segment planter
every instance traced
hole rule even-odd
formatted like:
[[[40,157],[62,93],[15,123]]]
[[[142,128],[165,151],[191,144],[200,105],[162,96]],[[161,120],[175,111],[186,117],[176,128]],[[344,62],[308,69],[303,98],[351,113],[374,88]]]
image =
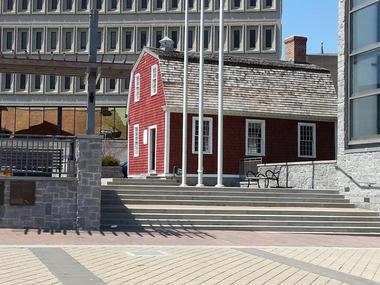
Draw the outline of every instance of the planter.
[[[121,170],[121,166],[102,166],[102,178],[123,178],[123,174]]]

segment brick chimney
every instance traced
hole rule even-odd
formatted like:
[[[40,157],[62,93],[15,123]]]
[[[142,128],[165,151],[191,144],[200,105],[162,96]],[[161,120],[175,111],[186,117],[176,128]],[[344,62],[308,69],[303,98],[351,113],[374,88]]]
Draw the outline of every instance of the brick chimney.
[[[292,36],[284,40],[285,46],[285,57],[286,61],[289,61],[301,63],[305,63],[306,61],[306,47],[307,39],[306,37],[296,36]]]

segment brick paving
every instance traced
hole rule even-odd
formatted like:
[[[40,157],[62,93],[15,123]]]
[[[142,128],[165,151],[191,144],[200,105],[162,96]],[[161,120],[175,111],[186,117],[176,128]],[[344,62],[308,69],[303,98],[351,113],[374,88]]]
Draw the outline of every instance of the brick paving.
[[[140,232],[47,232],[32,230],[27,231],[2,229],[0,233],[0,284],[96,284],[118,284],[187,284],[191,285],[204,284],[208,285],[215,284],[298,284],[302,285],[315,284],[350,284],[367,285],[380,284],[380,237],[311,235],[261,233],[253,232],[188,231]],[[61,264],[54,264],[55,259]]]

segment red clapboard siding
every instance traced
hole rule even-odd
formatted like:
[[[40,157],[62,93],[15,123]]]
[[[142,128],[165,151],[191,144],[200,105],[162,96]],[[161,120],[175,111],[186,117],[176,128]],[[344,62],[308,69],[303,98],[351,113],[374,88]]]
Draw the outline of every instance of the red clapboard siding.
[[[165,105],[164,90],[160,71],[159,60],[153,56],[147,53],[145,53],[132,75],[131,81],[131,87],[129,107],[129,129],[128,133],[129,145],[129,174],[144,174],[148,173],[148,144],[143,144],[143,132],[151,126],[156,125],[157,127],[157,141],[156,172],[159,174],[164,172],[164,156],[165,134],[165,114],[162,108]],[[139,157],[133,157],[133,127],[135,124],[139,124],[139,138],[140,146]],[[151,66],[155,64],[158,65],[157,95],[151,97]],[[134,100],[134,75],[140,72],[140,100],[135,103]]]
[[[258,119],[265,120],[266,124],[265,155],[263,158],[264,163],[307,161],[313,160],[309,158],[298,158],[298,123],[304,121],[264,118],[258,118],[231,116],[224,116],[224,174],[238,174],[239,170],[239,161],[245,157],[245,129],[246,119]],[[335,127],[333,122],[312,122],[316,124],[316,134],[317,138],[316,147],[317,156],[314,160],[331,160],[335,159]],[[178,113],[172,113],[170,127],[170,170],[175,166],[180,166],[182,163],[182,129],[177,127],[182,125],[182,114]],[[217,170],[217,116],[213,115],[204,115],[213,118],[213,153],[210,155],[204,155],[204,173],[209,174],[215,174]],[[192,153],[192,117],[195,115],[189,115],[188,118],[189,125],[188,130],[188,173],[197,173],[197,155]]]

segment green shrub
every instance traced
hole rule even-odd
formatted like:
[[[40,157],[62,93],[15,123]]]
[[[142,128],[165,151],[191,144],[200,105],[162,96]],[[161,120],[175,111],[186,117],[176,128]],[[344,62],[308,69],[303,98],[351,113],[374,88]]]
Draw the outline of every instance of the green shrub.
[[[118,166],[120,165],[120,161],[117,159],[111,156],[104,156],[102,159],[102,166]]]

